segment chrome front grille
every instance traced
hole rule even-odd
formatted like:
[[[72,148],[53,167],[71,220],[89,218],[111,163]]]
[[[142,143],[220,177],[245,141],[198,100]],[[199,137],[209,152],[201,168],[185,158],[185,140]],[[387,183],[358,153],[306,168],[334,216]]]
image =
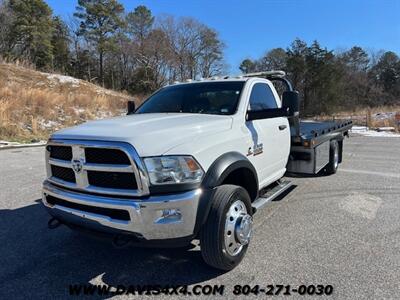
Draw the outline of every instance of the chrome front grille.
[[[127,143],[115,142],[98,142],[74,140],[50,140],[46,148],[46,157],[48,180],[53,183],[59,185],[72,189],[93,193],[113,195],[134,196],[141,196],[149,194],[148,185],[148,180],[141,160],[133,147]]]
[[[74,172],[71,168],[67,168],[55,165],[51,165],[51,170],[52,176],[53,176],[62,180],[73,183],[76,183],[75,173]]]
[[[132,189],[137,189],[137,184],[136,180],[132,180],[132,176],[131,173],[111,172],[96,171],[88,170],[87,173],[88,177],[88,181],[90,185],[106,188]]]
[[[85,148],[85,154],[86,162],[89,163],[113,164],[130,164],[130,161],[128,157],[123,151],[116,149],[91,148]]]
[[[72,160],[72,147],[68,146],[48,146],[48,150],[52,150],[50,152],[50,157],[52,158],[64,160]]]

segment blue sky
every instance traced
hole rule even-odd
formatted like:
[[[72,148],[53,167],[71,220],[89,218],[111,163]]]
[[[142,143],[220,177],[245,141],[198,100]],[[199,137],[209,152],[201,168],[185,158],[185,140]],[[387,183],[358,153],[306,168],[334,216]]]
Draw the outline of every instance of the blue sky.
[[[210,0],[148,0],[144,1],[120,0],[127,12],[139,5],[145,5],[152,11],[155,16],[164,14],[193,17],[217,30],[226,45],[225,54],[226,60],[233,72],[238,71],[238,66],[244,58],[259,58],[266,50],[276,47],[286,48],[297,36],[309,43],[316,39],[329,49],[345,49],[357,44],[370,52],[382,49],[394,51],[400,55],[400,0],[309,0]],[[73,15],[77,0],[46,0],[56,14],[66,18]]]

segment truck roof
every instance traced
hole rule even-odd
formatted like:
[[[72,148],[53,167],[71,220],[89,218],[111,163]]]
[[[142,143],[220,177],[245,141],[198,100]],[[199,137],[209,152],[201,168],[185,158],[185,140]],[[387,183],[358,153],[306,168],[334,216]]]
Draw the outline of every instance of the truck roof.
[[[247,81],[252,78],[265,79],[267,80],[275,78],[283,78],[287,75],[284,71],[278,70],[274,70],[270,71],[267,71],[237,75],[233,75],[215,76],[213,77],[196,80],[191,79],[187,79],[182,82],[176,81],[171,85],[181,84],[185,84],[205,82],[215,82],[238,81]]]
[[[219,82],[227,82],[231,81],[238,82],[243,82],[248,80],[249,78],[238,77],[234,78],[233,77],[225,78],[221,78],[217,77],[212,79],[211,78],[196,80],[188,80],[181,82],[176,81],[169,85],[179,85],[183,84],[200,83]]]

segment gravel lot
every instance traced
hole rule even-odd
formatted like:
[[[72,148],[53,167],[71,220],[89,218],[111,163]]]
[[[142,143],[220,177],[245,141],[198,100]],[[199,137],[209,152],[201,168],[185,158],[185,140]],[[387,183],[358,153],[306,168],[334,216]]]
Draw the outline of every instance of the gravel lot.
[[[67,298],[69,284],[107,284],[111,286],[137,284],[185,285],[206,284],[225,284],[225,298],[233,298],[232,291],[235,284],[261,285],[278,284],[297,286],[303,284],[330,284],[335,288],[330,298],[352,299],[379,298],[400,299],[400,138],[356,137],[345,141],[344,161],[337,174],[329,177],[293,178],[296,188],[288,195],[279,201],[275,201],[256,214],[256,227],[254,237],[245,258],[239,267],[228,273],[217,272],[203,264],[198,247],[190,249],[142,249],[138,248],[114,249],[109,243],[87,238],[64,227],[53,230],[47,229],[48,215],[40,205],[40,187],[45,175],[43,147],[4,150],[0,152],[0,298]],[[156,299],[171,298],[157,295]]]

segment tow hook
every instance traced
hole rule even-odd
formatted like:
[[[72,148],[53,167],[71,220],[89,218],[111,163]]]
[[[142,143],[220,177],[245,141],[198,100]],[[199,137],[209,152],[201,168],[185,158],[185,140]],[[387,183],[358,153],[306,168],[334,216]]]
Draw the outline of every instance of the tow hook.
[[[58,227],[62,224],[59,220],[55,218],[51,218],[48,222],[48,228],[50,229],[54,229]]]
[[[117,235],[115,235],[112,241],[112,244],[114,247],[119,249],[127,247],[132,241],[133,241],[131,237],[125,235],[119,234]]]

